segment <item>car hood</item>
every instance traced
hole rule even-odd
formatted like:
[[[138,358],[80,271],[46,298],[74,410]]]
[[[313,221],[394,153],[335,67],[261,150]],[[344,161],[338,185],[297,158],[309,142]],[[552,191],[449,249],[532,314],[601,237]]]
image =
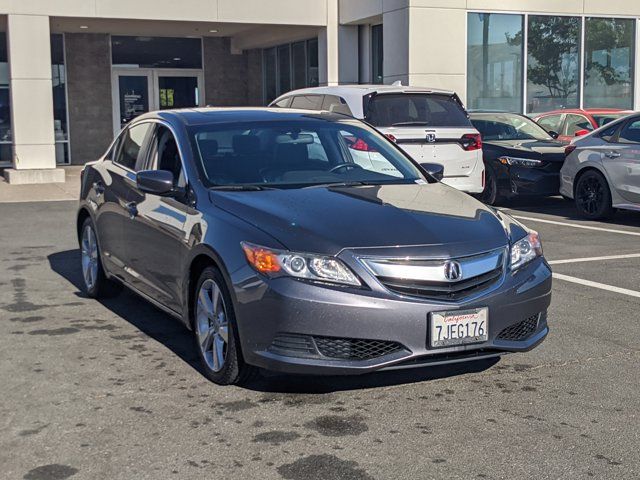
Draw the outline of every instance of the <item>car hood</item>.
[[[503,140],[499,141],[483,141],[484,145],[495,148],[502,154],[507,155],[520,156],[524,158],[539,159],[543,159],[547,161],[554,161],[563,162],[565,158],[564,147],[566,146],[556,141],[532,140]]]
[[[403,248],[424,252],[426,246],[430,255],[456,256],[469,255],[507,245],[510,236],[525,236],[525,231],[520,224],[469,196],[440,183],[426,184],[344,187],[316,187],[300,189],[280,189],[256,191],[210,191],[210,197],[213,204],[269,234],[286,248],[295,251],[335,254],[344,249]]]

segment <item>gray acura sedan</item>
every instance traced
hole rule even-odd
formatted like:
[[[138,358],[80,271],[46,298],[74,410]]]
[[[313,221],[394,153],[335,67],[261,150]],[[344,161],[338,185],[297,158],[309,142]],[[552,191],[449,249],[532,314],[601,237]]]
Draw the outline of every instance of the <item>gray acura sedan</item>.
[[[547,312],[551,297],[551,271],[543,256],[539,236],[510,217],[440,182],[429,172],[433,165],[420,166],[381,133],[357,120],[335,113],[269,109],[200,109],[154,112],[139,117],[122,131],[102,158],[83,169],[77,227],[86,292],[91,298],[107,294],[115,284],[123,284],[191,329],[205,375],[218,384],[240,383],[259,367],[283,372],[321,374],[352,374],[480,359],[534,348],[548,335]],[[377,153],[371,158],[361,155],[363,151]]]

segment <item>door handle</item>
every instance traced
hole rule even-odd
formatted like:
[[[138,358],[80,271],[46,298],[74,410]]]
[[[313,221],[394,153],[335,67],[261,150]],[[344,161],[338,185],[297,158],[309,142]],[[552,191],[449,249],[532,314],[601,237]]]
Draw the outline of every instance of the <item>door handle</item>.
[[[136,202],[130,202],[125,205],[125,206],[129,214],[130,219],[134,220],[138,213],[137,206]]]
[[[103,194],[105,190],[105,187],[103,183],[99,181],[95,181],[92,186],[97,196],[99,196]]]
[[[611,159],[620,157],[621,155],[620,153],[612,151],[608,152],[606,152],[605,155],[607,158],[611,158]]]

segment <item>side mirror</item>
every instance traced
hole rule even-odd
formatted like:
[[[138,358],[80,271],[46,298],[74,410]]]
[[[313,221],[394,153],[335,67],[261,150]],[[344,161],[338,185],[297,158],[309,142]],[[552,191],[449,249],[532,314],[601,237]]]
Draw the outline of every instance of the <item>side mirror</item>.
[[[590,131],[586,129],[579,129],[581,130],[577,130],[574,135],[577,137],[585,135],[589,133],[590,133]]]
[[[426,170],[429,174],[439,181],[443,180],[444,172],[444,166],[440,164],[432,163],[420,163],[421,167]]]
[[[172,172],[165,170],[145,170],[137,173],[136,178],[137,187],[143,192],[158,195],[171,195],[174,191],[174,177]]]
[[[559,137],[559,133],[554,131],[548,131],[548,133],[553,139],[557,139]]]

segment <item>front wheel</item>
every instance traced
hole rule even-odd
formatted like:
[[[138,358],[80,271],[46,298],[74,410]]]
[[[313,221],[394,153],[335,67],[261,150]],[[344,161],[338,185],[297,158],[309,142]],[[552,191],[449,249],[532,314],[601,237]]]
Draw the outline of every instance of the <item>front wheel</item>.
[[[580,176],[577,183],[574,197],[578,213],[582,217],[590,219],[603,219],[611,217],[614,211],[612,204],[611,193],[607,182],[602,174],[594,170],[589,170]]]
[[[238,384],[244,382],[255,372],[255,368],[244,363],[239,346],[239,340],[235,327],[235,319],[231,300],[223,278],[219,271],[212,267],[207,267],[201,274],[197,284],[193,301],[193,318],[192,323],[194,335],[194,339],[204,374],[213,382],[222,385]]]
[[[85,290],[88,296],[92,298],[98,298],[117,293],[119,286],[111,281],[106,277],[100,256],[100,252],[95,228],[91,218],[86,218],[82,226],[80,242],[81,252],[81,262],[82,272]]]
[[[496,175],[491,167],[485,166],[485,186],[483,191],[480,195],[480,200],[484,203],[488,205],[496,205],[500,204],[503,200],[502,196],[499,193]]]

